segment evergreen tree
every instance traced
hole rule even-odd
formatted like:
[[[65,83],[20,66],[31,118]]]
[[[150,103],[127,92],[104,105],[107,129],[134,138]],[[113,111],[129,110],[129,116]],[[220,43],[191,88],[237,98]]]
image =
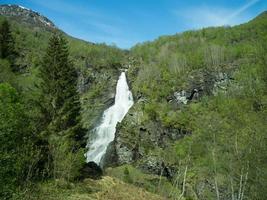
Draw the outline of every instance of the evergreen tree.
[[[80,123],[80,110],[81,108],[79,99],[79,95],[77,91],[77,81],[78,77],[75,69],[70,61],[67,43],[65,39],[60,35],[55,34],[51,38],[40,70],[40,74],[42,79],[41,87],[42,93],[41,101],[43,114],[43,119],[45,130],[44,139],[48,141],[50,151],[47,157],[51,156],[53,161],[54,174],[58,174],[57,172],[62,170],[55,170],[56,166],[63,167],[59,164],[66,155],[71,153],[75,154],[83,148],[85,143],[84,136],[85,132]],[[74,160],[70,160],[70,164],[73,164]],[[69,158],[71,159],[75,157],[70,155]]]
[[[0,28],[0,57],[3,59],[8,59],[12,64],[14,61],[14,57],[15,53],[14,48],[14,40],[11,33],[10,26],[7,20],[4,20],[1,25]]]
[[[45,114],[45,123],[49,126],[51,131],[58,134],[64,132],[68,132],[68,136],[73,137],[76,141],[81,142],[84,134],[80,124],[80,108],[79,95],[77,91],[77,81],[78,77],[76,71],[71,62],[69,58],[68,46],[66,40],[60,35],[54,34],[49,42],[49,46],[45,55],[41,69],[41,77],[43,81],[41,85],[42,93],[43,110]]]

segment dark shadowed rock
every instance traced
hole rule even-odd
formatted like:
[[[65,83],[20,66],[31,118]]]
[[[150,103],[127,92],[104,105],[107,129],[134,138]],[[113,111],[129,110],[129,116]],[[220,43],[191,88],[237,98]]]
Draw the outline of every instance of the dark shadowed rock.
[[[103,169],[108,168],[106,167],[111,167],[116,166],[117,162],[117,158],[116,151],[114,144],[114,141],[110,143],[107,148],[106,153],[102,159],[101,158],[101,162],[100,164]]]
[[[171,179],[175,176],[177,169],[173,167],[166,164],[162,158],[155,156],[148,156],[144,158],[143,158],[138,166],[141,170],[147,173],[154,174],[161,176],[165,176],[166,178]]]
[[[144,124],[139,124],[139,120],[138,116],[143,115],[142,112],[144,111],[137,111],[143,107],[136,107],[141,103],[136,103],[131,110],[126,116],[122,123],[117,125],[117,130],[115,135],[115,139],[109,146],[104,163],[110,166],[127,164],[132,163],[143,158],[147,156],[147,149],[152,149],[156,147],[165,148],[167,147],[169,143],[177,140],[182,138],[187,135],[191,135],[191,131],[186,129],[170,127],[165,127],[158,121],[153,121],[155,120],[148,121]]]
[[[100,166],[99,166],[94,162],[90,162],[85,164],[84,165],[82,169],[81,168],[80,179],[92,178],[90,179],[100,179],[102,177],[103,173],[103,172]]]

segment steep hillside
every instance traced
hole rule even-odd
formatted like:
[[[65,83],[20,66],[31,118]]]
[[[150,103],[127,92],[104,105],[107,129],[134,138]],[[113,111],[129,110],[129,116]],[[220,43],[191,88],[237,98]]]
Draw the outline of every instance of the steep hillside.
[[[135,198],[148,197],[159,199],[161,198],[142,190],[112,179],[112,184],[104,190],[102,185],[93,186],[93,183],[86,187],[80,186],[75,180],[72,184],[73,190],[69,188],[69,182],[64,179],[59,180],[63,185],[58,185],[54,178],[51,181],[51,176],[47,176],[47,170],[40,172],[40,165],[42,165],[42,145],[47,145],[42,139],[42,123],[40,120],[41,113],[39,104],[40,98],[40,69],[43,64],[42,61],[48,46],[49,40],[54,33],[61,34],[67,39],[69,48],[70,58],[79,75],[79,80],[77,89],[80,93],[80,98],[82,105],[82,120],[84,127],[90,136],[89,130],[94,126],[101,116],[104,109],[108,106],[113,103],[116,83],[121,69],[124,68],[125,58],[125,53],[116,47],[108,46],[104,44],[95,44],[83,41],[69,36],[58,29],[50,20],[38,13],[22,7],[14,5],[0,5],[0,21],[1,27],[6,18],[10,25],[11,35],[14,39],[14,56],[10,59],[0,59],[0,138],[1,144],[5,143],[6,146],[1,145],[0,161],[0,177],[1,181],[0,193],[1,199],[8,199],[12,198],[19,199],[37,199],[41,198],[56,199],[60,198],[64,199],[71,192],[76,193],[69,199],[96,199],[93,193],[99,192],[96,198],[103,199],[118,198],[123,198],[123,190],[129,190],[138,193]],[[82,152],[82,159],[68,157],[71,153],[65,152],[60,163],[64,165],[64,169],[69,168],[76,170],[70,166],[86,162]],[[29,144],[20,146],[15,134],[21,134],[25,134],[17,137],[28,141]],[[5,148],[11,145],[18,146],[20,152],[10,147],[7,152]],[[45,183],[43,176],[49,179],[49,183]],[[30,152],[28,146],[32,145]],[[53,174],[51,170],[48,174]],[[13,154],[12,158],[8,155]]]
[[[14,5],[1,5],[0,8],[1,22],[4,16],[5,17],[10,20],[13,37],[15,38],[15,50],[18,54],[15,62],[16,64],[18,78],[22,81],[15,87],[19,87],[27,93],[28,90],[36,90],[35,84],[38,82],[38,69],[49,39],[54,32],[62,33],[67,38],[69,45],[71,58],[79,74],[79,83],[78,88],[82,96],[84,120],[84,124],[86,128],[92,127],[101,116],[102,111],[113,102],[116,83],[119,74],[119,70],[123,68],[126,62],[125,52],[115,47],[108,46],[104,44],[95,44],[77,39],[67,35],[60,30],[47,18],[36,12],[20,6]]]
[[[128,74],[136,102],[118,128],[115,141],[109,147],[110,152],[106,159],[110,165],[131,164],[144,172],[166,176],[174,185],[178,184],[186,199],[266,199],[266,193],[266,141],[267,71],[267,16],[266,11],[248,23],[233,27],[206,28],[198,31],[190,31],[172,36],[164,36],[152,42],[137,45],[131,49],[131,53],[139,62],[129,70]]]
[[[56,27],[53,23],[53,22],[49,20],[49,19],[37,12],[36,12],[24,7],[16,5],[1,5],[0,10],[0,14],[4,16],[9,17],[13,19],[18,21],[24,25],[29,26],[29,25],[33,25],[42,28],[46,28],[47,30],[51,30],[56,29]]]

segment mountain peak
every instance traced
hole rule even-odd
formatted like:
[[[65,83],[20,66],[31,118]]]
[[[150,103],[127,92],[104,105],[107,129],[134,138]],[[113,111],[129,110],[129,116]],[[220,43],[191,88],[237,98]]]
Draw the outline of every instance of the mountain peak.
[[[29,24],[41,27],[50,28],[55,29],[56,27],[52,21],[51,21],[47,18],[39,13],[28,8],[24,7],[20,5],[4,4],[5,5],[0,5],[0,15],[7,17],[9,17],[15,19],[20,22]]]
[[[30,9],[20,5],[17,5],[22,9],[29,10],[30,12]],[[8,5],[11,6],[13,5]]]

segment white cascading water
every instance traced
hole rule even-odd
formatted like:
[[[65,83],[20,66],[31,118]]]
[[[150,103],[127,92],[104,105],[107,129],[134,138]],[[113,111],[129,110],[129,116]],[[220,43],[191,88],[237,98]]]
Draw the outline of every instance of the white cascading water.
[[[116,127],[117,123],[122,121],[122,120],[127,113],[130,108],[134,103],[131,91],[129,89],[126,78],[125,72],[122,72],[117,83],[116,89],[115,104],[104,111],[100,125],[96,127],[94,132],[95,136],[93,140],[87,145],[89,149],[86,156],[87,158],[87,163],[92,161],[99,165],[102,158],[106,152],[107,147],[109,143],[113,141],[115,137]]]

